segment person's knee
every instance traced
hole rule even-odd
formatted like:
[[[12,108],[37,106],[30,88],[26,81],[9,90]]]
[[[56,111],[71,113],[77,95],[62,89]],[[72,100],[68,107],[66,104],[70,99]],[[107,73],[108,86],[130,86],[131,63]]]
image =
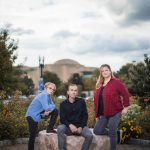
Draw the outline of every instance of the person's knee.
[[[57,133],[64,132],[66,131],[66,126],[62,124],[63,125],[59,125],[57,128]]]
[[[56,107],[53,111],[55,115],[58,115],[58,109]]]
[[[94,127],[93,129],[93,133],[96,135],[100,134],[99,133],[99,130],[98,129]]]
[[[90,141],[92,141],[93,137],[93,134],[91,133],[87,135],[87,139]]]
[[[84,127],[83,130],[82,135],[89,139],[90,140],[94,139],[93,138],[93,135],[91,130],[87,127]]]
[[[93,132],[95,135],[103,135],[104,133],[103,134],[104,130],[105,129],[95,128],[94,127]]]

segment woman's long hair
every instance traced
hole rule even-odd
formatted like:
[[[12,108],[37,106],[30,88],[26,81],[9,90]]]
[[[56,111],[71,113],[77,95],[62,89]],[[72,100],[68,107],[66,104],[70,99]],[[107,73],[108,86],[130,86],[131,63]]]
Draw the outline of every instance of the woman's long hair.
[[[111,72],[111,77],[115,77],[114,76],[110,67],[108,64],[104,64],[100,66],[100,74],[97,80],[96,85],[96,89],[100,88],[103,84],[104,82],[104,77],[102,76],[101,69],[105,67],[107,67]]]

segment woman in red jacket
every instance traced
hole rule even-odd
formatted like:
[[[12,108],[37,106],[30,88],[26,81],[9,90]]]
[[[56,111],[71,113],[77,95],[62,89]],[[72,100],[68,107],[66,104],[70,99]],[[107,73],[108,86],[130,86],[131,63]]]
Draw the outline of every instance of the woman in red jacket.
[[[121,81],[113,76],[110,66],[106,64],[103,64],[100,68],[100,75],[97,81],[96,86],[96,90],[94,96],[94,101],[96,117],[96,123],[93,132],[97,135],[104,135],[108,134],[110,138],[110,142],[111,150],[116,150],[117,140],[117,129],[120,121],[121,115],[126,115],[129,103],[129,95],[127,90]]]

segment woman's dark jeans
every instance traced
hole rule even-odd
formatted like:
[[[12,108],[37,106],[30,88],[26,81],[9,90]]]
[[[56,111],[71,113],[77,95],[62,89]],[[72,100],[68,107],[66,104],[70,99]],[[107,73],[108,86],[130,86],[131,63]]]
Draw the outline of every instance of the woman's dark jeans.
[[[110,139],[110,142],[111,150],[116,150],[117,142],[117,129],[120,121],[121,115],[120,111],[119,113],[118,113],[113,116],[109,117],[101,116],[99,121],[95,124],[94,131],[93,129],[94,134],[99,135],[109,135]],[[108,130],[107,128],[108,126]]]

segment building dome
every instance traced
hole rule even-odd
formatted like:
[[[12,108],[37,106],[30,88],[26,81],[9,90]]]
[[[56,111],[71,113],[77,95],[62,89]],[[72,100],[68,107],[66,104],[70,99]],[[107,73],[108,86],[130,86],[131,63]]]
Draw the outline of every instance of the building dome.
[[[79,65],[81,64],[76,61],[71,59],[62,59],[57,61],[53,64],[62,65]]]

